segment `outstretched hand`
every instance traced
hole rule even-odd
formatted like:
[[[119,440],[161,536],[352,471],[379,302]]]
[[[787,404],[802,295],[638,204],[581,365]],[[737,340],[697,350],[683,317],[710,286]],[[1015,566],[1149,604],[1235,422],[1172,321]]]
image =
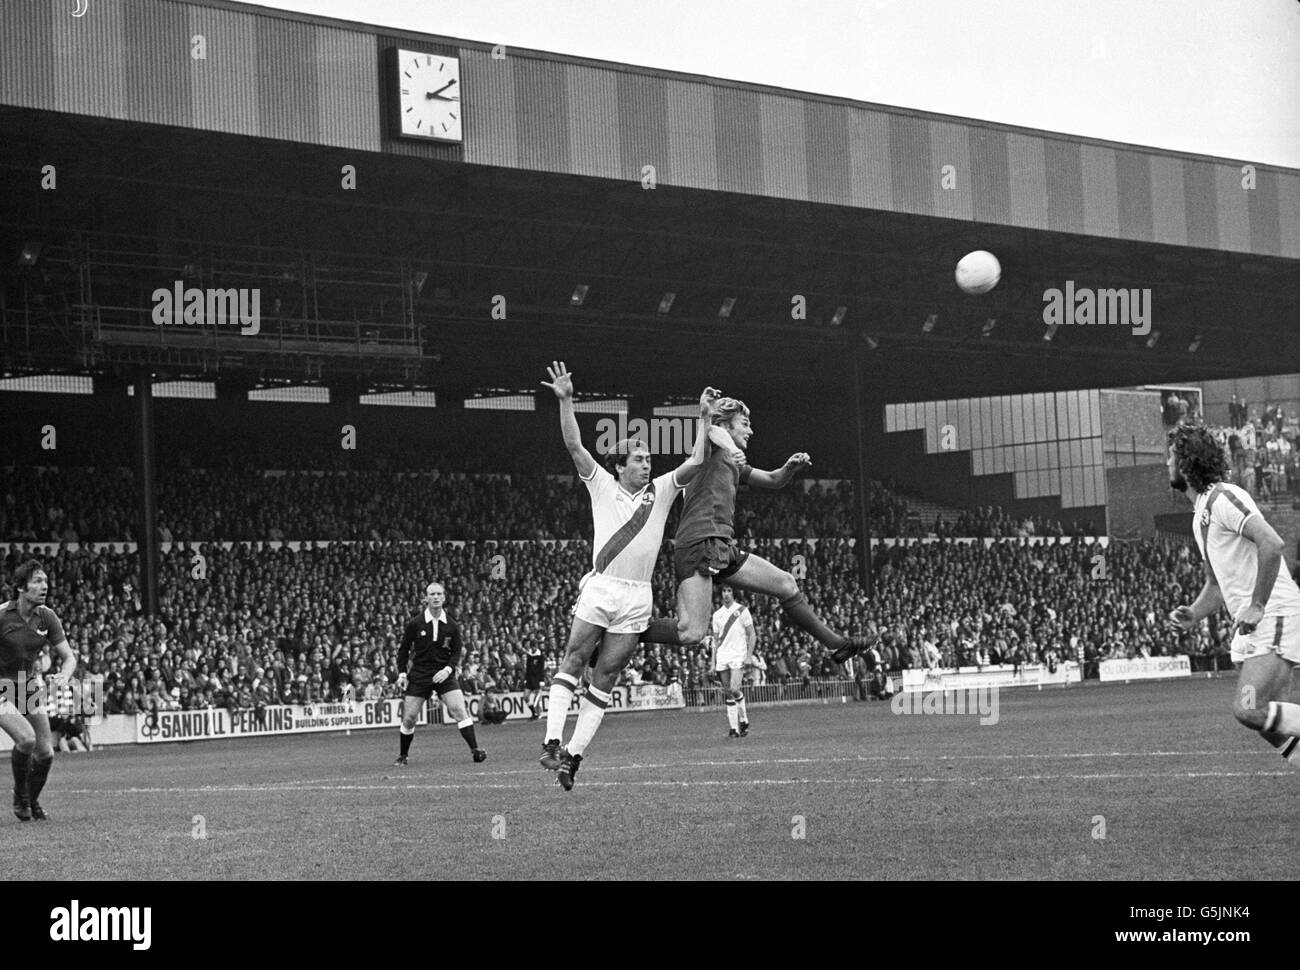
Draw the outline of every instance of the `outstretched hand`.
[[[706,387],[703,392],[700,398],[701,412],[701,416],[705,417],[712,416],[716,411],[716,402],[721,399],[721,393],[718,389],[711,387]]]
[[[543,385],[551,388],[557,397],[562,400],[572,398],[574,392],[572,376],[568,371],[566,363],[553,361],[551,365],[547,367],[551,382],[541,381]]]
[[[809,455],[803,452],[794,454],[787,460],[786,465],[796,472],[811,465],[811,459]]]

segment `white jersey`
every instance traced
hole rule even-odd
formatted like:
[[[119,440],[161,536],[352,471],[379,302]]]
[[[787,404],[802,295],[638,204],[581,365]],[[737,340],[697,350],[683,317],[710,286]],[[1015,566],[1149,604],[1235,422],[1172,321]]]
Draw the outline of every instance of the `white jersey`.
[[[1257,571],[1257,545],[1241,533],[1248,519],[1261,514],[1248,492],[1232,483],[1218,483],[1197,497],[1194,507],[1193,531],[1199,548],[1219,585],[1227,610],[1235,619],[1253,600]],[[1264,617],[1300,614],[1300,590],[1290,575],[1284,558],[1265,608]]]
[[[730,608],[722,606],[712,616],[712,627],[718,653],[738,651],[743,657],[748,651],[748,631],[755,629],[752,618],[747,606],[735,602]]]
[[[597,464],[590,477],[582,479],[591,495],[594,528],[593,549],[593,571],[612,578],[649,583],[662,545],[663,534],[670,508],[682,489],[673,472],[655,478],[648,486],[635,493],[628,493],[613,475]],[[649,508],[648,516],[640,530],[623,544],[610,542],[643,507]],[[602,558],[609,560],[602,565]]]

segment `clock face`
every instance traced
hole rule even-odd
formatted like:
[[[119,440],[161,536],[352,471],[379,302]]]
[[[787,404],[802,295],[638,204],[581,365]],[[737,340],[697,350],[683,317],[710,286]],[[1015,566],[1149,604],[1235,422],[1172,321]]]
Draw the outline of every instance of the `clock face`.
[[[396,53],[396,82],[401,135],[458,143],[462,141],[462,119],[459,62],[457,58],[398,49]]]

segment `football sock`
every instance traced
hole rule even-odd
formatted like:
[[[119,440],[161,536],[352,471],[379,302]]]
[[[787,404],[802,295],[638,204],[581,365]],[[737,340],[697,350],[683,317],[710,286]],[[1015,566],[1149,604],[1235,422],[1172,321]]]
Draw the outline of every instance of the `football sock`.
[[[33,802],[37,801],[45,785],[52,766],[53,754],[43,760],[33,756],[30,760],[30,765],[27,778],[28,798]]]
[[[477,749],[477,745],[473,718],[468,717],[461,721],[457,722],[457,726],[469,747],[473,750]]]
[[[1259,732],[1262,738],[1278,750],[1283,759],[1300,767],[1300,739],[1267,731],[1261,729]]]
[[[738,719],[740,723],[748,723],[746,704],[743,694],[737,701]]]
[[[29,767],[31,759],[29,753],[13,748],[11,756],[12,768],[16,794],[23,798],[27,798]]]
[[[830,630],[811,608],[801,592],[779,603],[787,619],[809,633],[825,646],[837,649],[844,645],[847,638]]]
[[[738,731],[738,715],[737,704],[734,699],[728,698],[726,701],[726,712],[729,726],[732,731]]]
[[[573,734],[566,748],[571,755],[581,755],[594,736],[604,715],[610,700],[610,694],[600,691],[593,686],[589,686],[581,702],[577,721]]]
[[[413,738],[414,732],[413,728],[408,732],[405,727],[399,727],[400,747],[400,756],[405,757],[408,755],[409,749]]]
[[[678,645],[683,643],[678,633],[677,622],[675,618],[660,618],[651,620],[648,627],[640,636],[640,641],[645,642]]]
[[[1294,738],[1300,736],[1300,705],[1284,702],[1271,701],[1268,706],[1267,715],[1263,730],[1269,732],[1283,735]]]
[[[547,724],[544,741],[562,740],[564,728],[572,696],[578,684],[576,679],[564,673],[555,673],[550,688],[547,716]]]

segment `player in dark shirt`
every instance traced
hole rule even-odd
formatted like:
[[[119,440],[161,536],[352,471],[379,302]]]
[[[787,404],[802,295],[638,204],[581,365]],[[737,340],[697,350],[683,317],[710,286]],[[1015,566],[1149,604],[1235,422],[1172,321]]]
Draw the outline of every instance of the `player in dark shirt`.
[[[393,765],[405,765],[420,709],[434,692],[438,694],[471,750],[474,762],[486,761],[487,753],[477,746],[473,718],[469,716],[457,674],[462,652],[462,640],[459,626],[445,611],[445,587],[434,581],[426,587],[425,609],[406,624],[398,656],[398,687],[404,691],[402,723],[399,729],[400,753]]]
[[[733,521],[737,487],[743,483],[766,489],[781,489],[812,462],[806,453],[794,453],[781,468],[771,472],[753,469],[747,463],[743,452],[752,434],[749,408],[734,397],[717,401],[709,437],[714,446],[696,480],[685,490],[674,550],[674,564],[678,584],[676,623],[666,618],[655,619],[641,638],[645,641],[691,645],[703,641],[711,616],[714,579],[747,591],[777,596],[787,621],[809,632],[832,651],[834,661],[841,664],[879,638],[873,630],[867,636],[849,637],[833,632],[810,607],[792,575],[757,555],[739,549],[734,539]]]
[[[67,685],[77,666],[77,659],[67,640],[57,615],[45,605],[48,592],[48,576],[38,561],[28,560],[20,565],[13,575],[12,585],[14,598],[0,606],[0,726],[14,741],[11,757],[14,781],[14,813],[21,820],[45,820],[49,817],[38,801],[49,774],[54,754],[49,719],[42,698],[43,690],[33,689],[36,662],[43,650],[50,647],[59,658],[62,666],[52,679],[59,689]]]
[[[545,677],[545,659],[539,647],[534,644],[526,654],[525,667],[525,688],[527,692],[526,702],[531,712],[530,720],[534,721],[539,719],[540,713],[538,706],[541,690]]]

